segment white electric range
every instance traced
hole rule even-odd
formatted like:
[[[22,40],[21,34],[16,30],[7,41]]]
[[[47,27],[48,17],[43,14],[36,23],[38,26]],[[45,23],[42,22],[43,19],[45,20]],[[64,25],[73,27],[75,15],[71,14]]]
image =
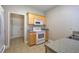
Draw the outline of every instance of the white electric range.
[[[40,29],[42,28],[40,27],[33,27],[33,31],[36,32],[36,44],[40,44],[45,42],[45,31]]]

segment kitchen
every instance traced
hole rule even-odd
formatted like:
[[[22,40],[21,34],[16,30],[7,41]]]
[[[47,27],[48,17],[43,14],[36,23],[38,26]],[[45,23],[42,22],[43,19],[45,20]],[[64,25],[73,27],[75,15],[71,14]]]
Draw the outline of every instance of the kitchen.
[[[79,51],[79,3],[78,3],[79,1],[75,0],[57,0],[53,1],[55,0],[12,0],[0,0],[0,5],[1,3],[0,10],[0,54],[1,52],[0,57],[4,59],[9,59],[16,58],[20,59],[24,58],[29,59],[43,59],[41,58],[47,59],[51,58],[56,59],[67,59],[72,58],[72,59],[76,58],[79,59],[78,55]],[[18,35],[22,34],[21,35],[21,36]],[[13,38],[13,40],[10,39]],[[14,22],[11,22],[12,21]],[[16,38],[18,39],[15,39]]]
[[[28,15],[28,29],[29,27],[28,32],[28,45],[32,46],[32,45],[44,43],[44,42],[48,41],[48,29],[46,25],[46,20],[45,16],[40,15],[32,13],[29,12]]]
[[[4,14],[4,19],[5,19],[5,29],[6,31],[5,31],[5,37],[6,39],[5,40],[6,51],[5,52],[24,52],[24,50],[23,47],[26,48],[25,51],[28,52],[27,49],[29,50],[29,47],[31,49],[32,47],[38,47],[41,46],[40,48],[37,48],[37,51],[36,52],[39,52],[40,51],[40,52],[46,52],[44,51],[44,43],[48,41],[48,28],[47,28],[47,21],[45,16],[44,13],[40,11],[35,9],[35,8],[31,8],[33,6],[25,5],[25,6],[18,6],[18,5],[13,6],[13,5],[10,6],[9,5],[3,5],[2,7],[3,7],[4,10],[5,12],[4,12],[5,14]],[[35,52],[33,49],[29,51],[29,52],[32,52],[32,50],[33,50],[33,52]],[[43,50],[40,50],[42,48]],[[13,48],[15,48],[14,50]],[[22,48],[23,50],[21,50]],[[23,29],[23,28],[25,28]],[[23,33],[21,34],[21,33]],[[27,48],[26,47],[27,46]],[[51,6],[52,7],[52,6]],[[15,9],[15,10],[14,10]],[[21,25],[22,24],[22,25]],[[21,46],[22,45],[22,46]],[[26,46],[25,45],[26,45]],[[43,45],[43,46],[42,46]],[[18,47],[18,48],[17,48]]]
[[[72,37],[73,34],[71,33],[76,32],[74,35],[76,35],[75,38],[78,38],[79,35],[78,36],[79,26],[78,23],[79,23],[79,20],[78,19],[79,19],[79,16],[78,15],[79,15],[79,11],[78,11],[79,6],[65,6],[63,5],[62,7],[60,4],[59,6],[51,5],[50,7],[49,5],[42,5],[42,6],[41,5],[37,5],[36,6],[35,5],[33,6],[31,5],[31,6],[28,5],[25,5],[25,6],[18,6],[18,5],[13,6],[13,5],[9,6],[8,5],[2,6],[4,9],[6,11],[4,12],[5,14],[4,15],[6,16],[4,18],[5,18],[5,26],[7,27],[5,29],[6,31],[5,31],[6,33],[5,34],[6,36],[5,37],[6,37],[5,44],[6,44],[6,46],[8,46],[7,50],[6,50],[7,52],[6,53],[8,52],[27,52],[27,53],[32,53],[33,52],[33,53],[36,53],[37,52],[39,53],[39,52],[42,52],[43,53],[44,52],[45,53],[45,51],[47,48],[50,48],[51,47],[51,49],[53,50],[53,49],[56,50],[57,47],[57,51],[56,52],[70,52],[70,51],[73,52],[72,49],[69,49],[70,46],[69,45],[72,45],[73,44],[73,45],[77,45],[78,46],[78,44],[72,43],[74,41],[74,42],[76,41],[78,43],[78,41],[76,40],[75,41],[73,40],[66,39],[69,38],[70,35]],[[10,11],[12,13],[22,14],[18,16],[22,16],[22,19],[21,20],[23,20],[24,19],[23,24],[25,25],[21,27],[24,27],[24,33],[23,34],[24,34],[24,39],[22,39],[20,40],[20,39],[17,39],[17,40],[15,39],[15,40],[13,40],[13,43],[10,42],[10,20],[9,17],[8,17],[9,15],[8,15]],[[66,49],[68,49],[68,51],[65,50],[63,47],[66,47]],[[76,51],[76,52],[79,52],[79,50],[77,51],[77,50],[74,50],[74,52]],[[51,44],[46,44],[47,42]],[[67,45],[68,42],[70,43]],[[63,42],[60,44],[60,42]],[[66,46],[63,46],[63,45],[66,45]],[[61,46],[61,49],[60,49],[60,46]],[[62,39],[61,41],[60,39]],[[70,44],[71,42],[72,44]],[[13,44],[12,46],[11,44]],[[52,45],[54,45],[53,47]],[[76,46],[74,46],[75,48]],[[17,30],[17,29],[14,29]],[[28,8],[28,7],[30,7]],[[18,28],[18,26],[17,27]],[[17,31],[19,33],[19,32]],[[9,34],[7,35],[7,34]],[[66,38],[64,39],[64,38]],[[25,40],[23,41],[23,40]],[[55,41],[57,41],[55,42]],[[66,42],[64,43],[64,42]],[[65,44],[65,43],[67,43]],[[62,46],[61,45],[62,44]],[[74,48],[72,47],[72,48]],[[78,47],[77,48],[78,49]],[[52,9],[51,8],[52,8]],[[14,17],[14,16],[13,16]],[[19,18],[18,18],[19,19]],[[18,21],[19,22],[19,21]],[[16,23],[17,24],[17,23]],[[16,33],[16,32],[15,32]],[[65,40],[66,40],[66,41]],[[69,40],[69,41],[68,40]],[[54,43],[54,44],[53,44]],[[51,45],[52,44],[52,45]],[[46,45],[46,46],[45,46]],[[58,46],[59,45],[59,46]],[[68,46],[69,46],[69,47]],[[45,49],[46,48],[46,49]],[[50,50],[50,49],[49,49]],[[63,50],[62,50],[63,49]],[[65,51],[64,50],[65,50]]]

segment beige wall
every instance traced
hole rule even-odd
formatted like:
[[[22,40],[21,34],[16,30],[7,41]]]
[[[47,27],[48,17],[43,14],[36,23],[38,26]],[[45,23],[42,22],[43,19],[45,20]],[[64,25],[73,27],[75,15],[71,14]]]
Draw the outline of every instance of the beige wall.
[[[27,28],[28,30],[27,23],[27,12],[30,12],[28,11],[32,12],[42,15],[44,15],[44,13],[39,10],[37,10],[33,8],[25,6],[17,5],[5,5],[3,6],[5,15],[4,14],[5,20],[5,30],[6,42],[5,41],[7,47],[9,42],[8,39],[9,39],[8,34],[8,22],[9,24],[8,19],[8,12],[17,12],[18,14],[22,14],[26,15],[26,19],[25,24],[26,25],[25,28],[26,29],[24,33],[25,33],[25,37],[27,38]]]
[[[47,19],[48,23],[49,33],[49,39],[55,40],[58,39],[65,37],[66,37],[72,34],[72,31],[76,30],[79,31],[79,6],[58,6],[53,9],[49,10],[46,14]]]

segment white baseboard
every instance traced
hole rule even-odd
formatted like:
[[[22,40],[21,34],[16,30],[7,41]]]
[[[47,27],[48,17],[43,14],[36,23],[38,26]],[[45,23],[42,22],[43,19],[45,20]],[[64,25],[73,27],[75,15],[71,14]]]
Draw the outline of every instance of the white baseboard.
[[[4,53],[5,49],[5,45],[4,44],[0,50],[0,53]]]
[[[27,41],[24,41],[25,44],[27,44]]]
[[[5,46],[5,49],[8,49],[9,47],[10,46]]]
[[[2,52],[3,54],[5,50],[5,44]]]
[[[23,36],[20,36],[16,37],[11,37],[11,39],[21,38],[25,38]]]

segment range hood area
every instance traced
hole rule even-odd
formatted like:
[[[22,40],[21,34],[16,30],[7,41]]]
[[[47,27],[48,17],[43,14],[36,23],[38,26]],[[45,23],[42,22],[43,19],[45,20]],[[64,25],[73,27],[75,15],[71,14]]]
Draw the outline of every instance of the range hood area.
[[[32,13],[28,13],[28,29],[29,27],[28,32],[28,45],[30,46],[38,44],[41,44],[47,41],[48,41],[48,32],[46,24],[46,20],[45,16]],[[30,38],[31,37],[33,38]]]

